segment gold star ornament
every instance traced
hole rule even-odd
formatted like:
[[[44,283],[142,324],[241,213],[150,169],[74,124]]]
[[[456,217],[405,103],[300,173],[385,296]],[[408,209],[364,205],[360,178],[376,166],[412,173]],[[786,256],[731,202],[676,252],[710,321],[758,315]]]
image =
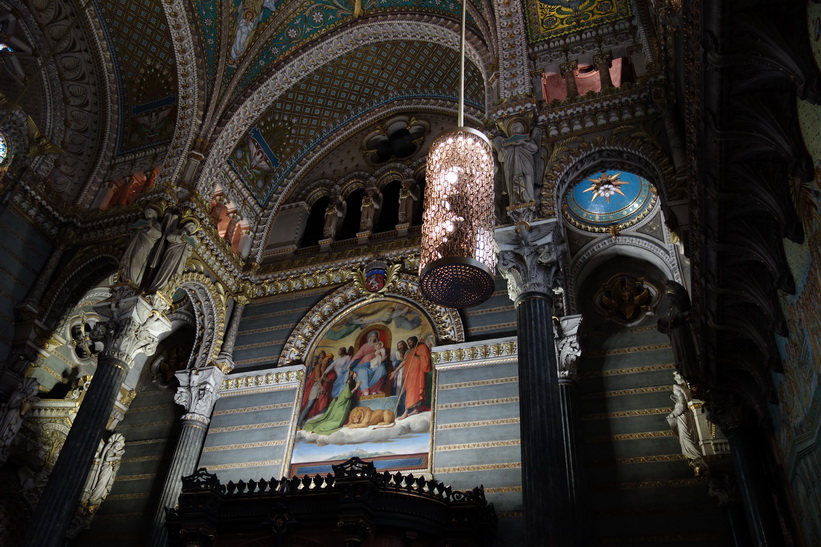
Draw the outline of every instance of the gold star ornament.
[[[623,196],[626,195],[618,188],[623,185],[629,184],[629,181],[625,181],[619,180],[619,176],[623,173],[608,174],[603,172],[598,178],[591,178],[587,180],[592,183],[591,186],[583,191],[584,193],[593,191],[593,195],[591,199],[591,204],[597,197],[604,197],[609,204],[611,196],[617,193]]]

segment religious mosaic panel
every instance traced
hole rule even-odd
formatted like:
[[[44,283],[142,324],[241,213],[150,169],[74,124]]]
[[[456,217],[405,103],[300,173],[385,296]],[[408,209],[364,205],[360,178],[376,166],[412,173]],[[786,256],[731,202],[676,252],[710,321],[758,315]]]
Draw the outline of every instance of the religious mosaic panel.
[[[630,4],[628,0],[526,0],[528,36],[530,43],[534,43],[553,39],[594,27],[612,23],[627,18],[631,16]]]
[[[406,303],[389,299],[364,304],[350,311],[330,325],[308,354],[305,383],[298,415],[290,469],[291,475],[322,474],[331,472],[331,466],[355,456],[372,461],[379,470],[430,470],[433,379],[431,348],[433,344],[433,328],[425,315]]]

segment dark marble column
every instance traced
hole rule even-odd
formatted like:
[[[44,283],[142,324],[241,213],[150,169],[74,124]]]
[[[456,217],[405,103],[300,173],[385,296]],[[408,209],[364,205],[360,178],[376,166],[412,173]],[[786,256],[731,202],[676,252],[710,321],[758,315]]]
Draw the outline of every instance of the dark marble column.
[[[103,344],[103,349],[98,357],[96,369],[87,393],[74,421],[29,525],[24,545],[28,547],[62,547],[65,543],[66,530],[76,510],[80,494],[104,430],[113,410],[120,388],[138,353],[152,354],[156,348],[158,334],[170,328],[170,324],[161,312],[164,308],[157,309],[158,301],[132,295],[125,298],[114,297],[94,307],[102,319],[94,328],[91,338]]]
[[[516,305],[518,324],[518,352],[523,493],[527,545],[573,545],[575,528],[571,511],[570,482],[563,424],[562,396],[557,369],[556,347],[553,337],[553,288],[560,274],[559,261],[564,249],[559,244],[555,221],[543,221],[530,224],[521,223],[516,227],[497,230],[496,239],[499,249],[499,270],[507,280],[510,295]]]
[[[711,391],[708,403],[709,419],[719,425],[727,438],[730,448],[738,497],[743,506],[752,543],[760,547],[779,547],[785,545],[784,537],[770,487],[765,463],[769,449],[763,441],[765,433],[760,427],[745,422],[744,417],[754,413],[749,409],[745,412],[740,402],[731,394],[715,391]],[[732,515],[737,520],[739,515]]]
[[[125,362],[109,355],[99,357],[97,367],[85,398],[74,421],[32,518],[24,545],[31,547],[63,546],[65,542],[65,532],[75,512],[82,487],[92,463],[104,429],[113,409],[119,390],[127,374],[128,366]]]
[[[182,428],[168,473],[164,485],[157,511],[155,515],[152,545],[165,545],[167,541],[167,531],[165,527],[166,509],[175,506],[182,489],[182,477],[194,474],[199,460],[213,409],[217,399],[219,387],[225,375],[221,369],[214,366],[199,369],[180,371],[176,374],[180,384],[174,400],[188,411],[182,417]]]

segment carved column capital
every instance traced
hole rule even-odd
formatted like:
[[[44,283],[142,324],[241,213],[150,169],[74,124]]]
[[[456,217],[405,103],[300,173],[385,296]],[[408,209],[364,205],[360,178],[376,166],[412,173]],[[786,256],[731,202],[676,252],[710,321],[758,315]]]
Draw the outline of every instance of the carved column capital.
[[[609,52],[607,53],[601,53],[593,55],[593,65],[596,70],[609,69],[612,65],[612,56]]]
[[[99,303],[94,306],[95,311],[101,316],[101,321],[94,326],[90,335],[92,340],[104,344],[100,356],[113,358],[126,363],[129,367],[133,366],[135,357],[141,353],[150,356],[156,351],[159,335],[171,329],[171,323],[164,314],[168,306],[159,299],[133,295],[126,298],[113,298]]]
[[[509,296],[515,302],[525,293],[533,292],[552,295],[555,287],[560,285],[562,279],[561,262],[566,246],[561,240],[556,219],[551,219],[530,224],[521,223],[514,227],[502,228],[496,231],[496,245],[498,257],[498,269],[508,283]]]
[[[575,77],[575,73],[578,68],[578,60],[573,60],[560,64],[560,73],[563,79],[567,79],[571,77]]]
[[[560,378],[565,380],[576,381],[578,374],[576,362],[581,355],[581,349],[579,337],[579,331],[582,321],[582,315],[571,315],[558,318],[558,324],[554,323],[554,335],[556,342],[558,373]]]
[[[219,397],[218,390],[225,374],[218,366],[209,366],[198,369],[177,371],[176,375],[180,385],[174,399],[176,403],[184,407],[186,412],[182,420],[193,420],[207,424],[210,420],[211,413],[216,402]]]

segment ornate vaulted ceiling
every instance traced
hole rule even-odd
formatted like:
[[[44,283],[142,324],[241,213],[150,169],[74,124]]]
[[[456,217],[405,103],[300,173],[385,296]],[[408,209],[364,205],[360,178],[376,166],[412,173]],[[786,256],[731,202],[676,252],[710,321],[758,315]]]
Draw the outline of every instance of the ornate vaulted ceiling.
[[[443,99],[454,99],[458,81],[458,54],[449,48],[429,42],[393,41],[363,46],[335,60],[309,75],[287,91],[249,128],[227,160],[232,170],[261,207],[265,207],[269,199],[296,164],[338,130],[365,115],[399,99],[420,102]],[[484,108],[484,85],[480,72],[471,64],[467,71],[466,98],[478,109]]]
[[[177,75],[170,31],[163,9],[159,1],[131,2],[116,2],[94,1],[94,7],[100,16],[106,39],[110,47],[117,89],[117,100],[121,113],[118,131],[117,152],[121,154],[169,142],[173,136],[176,119],[177,89]]]

